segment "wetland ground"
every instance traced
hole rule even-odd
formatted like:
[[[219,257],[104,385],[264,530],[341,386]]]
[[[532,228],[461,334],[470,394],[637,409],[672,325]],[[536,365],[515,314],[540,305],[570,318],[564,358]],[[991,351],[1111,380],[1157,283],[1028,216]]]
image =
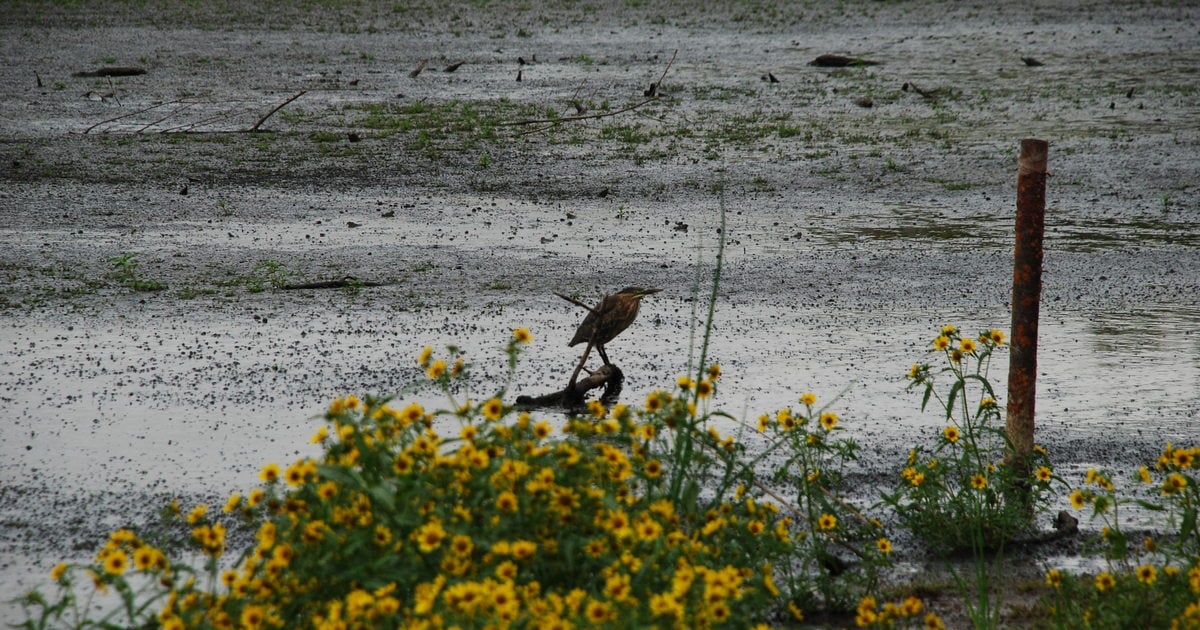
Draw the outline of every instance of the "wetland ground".
[[[1189,2],[828,2],[404,3],[362,1],[193,3],[156,0],[142,3],[5,2],[0,5],[0,590],[5,599],[38,584],[58,559],[87,556],[109,529],[147,518],[170,498],[214,500],[251,485],[262,463],[295,458],[329,400],[345,393],[396,393],[421,379],[414,357],[423,345],[458,344],[475,364],[476,396],[490,394],[504,374],[500,347],[516,325],[534,332],[512,390],[537,394],[559,388],[577,355],[565,346],[582,313],[553,292],[593,298],[630,284],[663,287],[608,353],[625,369],[629,401],[674,381],[691,361],[698,294],[713,266],[723,203],[727,246],[711,352],[726,372],[715,404],[744,419],[790,404],[806,389],[836,402],[844,424],[866,447],[862,475],[887,488],[909,445],[939,430],[939,417],[921,412],[901,377],[941,324],[1007,329],[1017,146],[1023,136],[1050,141],[1050,171],[1039,378],[1039,437],[1067,477],[1098,465],[1129,474],[1168,442],[1194,443],[1200,435],[1200,8]],[[879,65],[819,69],[808,62],[826,52],[873,60]],[[349,277],[371,284],[335,290],[285,290],[282,285]],[[140,66],[145,75],[78,78],[75,73],[116,66]],[[247,133],[273,106],[306,92]],[[0,621],[15,620],[19,611],[3,603]],[[436,405],[429,391],[405,394]],[[644,94],[661,77],[655,101]]]

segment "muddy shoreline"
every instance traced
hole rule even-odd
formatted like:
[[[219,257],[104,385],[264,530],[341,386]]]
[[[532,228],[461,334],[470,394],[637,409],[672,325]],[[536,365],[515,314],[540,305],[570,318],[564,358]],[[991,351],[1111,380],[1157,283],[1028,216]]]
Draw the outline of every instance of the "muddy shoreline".
[[[508,10],[500,6],[334,2],[306,8],[229,1],[198,9],[182,3],[5,3],[0,28],[0,396],[6,410],[0,455],[0,593],[20,593],[61,558],[83,556],[108,529],[145,520],[169,497],[213,501],[250,485],[261,463],[296,458],[330,398],[347,393],[399,393],[435,405],[412,358],[423,345],[459,344],[475,364],[472,396],[488,395],[505,376],[500,349],[513,326],[535,333],[511,390],[536,394],[560,388],[576,356],[565,345],[582,314],[553,292],[590,299],[629,284],[663,287],[609,352],[625,371],[628,402],[673,381],[694,356],[691,332],[711,274],[724,209],[726,247],[711,353],[727,372],[715,404],[743,419],[790,404],[805,390],[836,402],[844,423],[870,454],[855,477],[886,488],[913,436],[936,433],[939,418],[919,412],[901,377],[940,324],[1007,329],[1017,145],[1022,136],[1048,139],[1051,170],[1039,388],[1039,435],[1066,477],[1101,464],[1124,478],[1168,442],[1195,442],[1200,400],[1200,130],[1195,127],[1200,69],[1200,10],[1188,3],[1007,6],[936,2],[788,5],[729,3],[699,11],[690,3],[652,2],[605,6],[547,1]],[[624,113],[559,124],[509,124],[523,120],[613,112],[641,100],[675,55],[656,100]],[[878,66],[829,69],[807,65],[824,52],[879,60]],[[380,285],[294,292],[281,285],[346,277]],[[144,66],[145,75],[108,78],[71,75],[105,66]],[[301,89],[308,92],[266,120],[261,134],[243,131]],[[0,607],[0,621],[19,619],[16,608]]]

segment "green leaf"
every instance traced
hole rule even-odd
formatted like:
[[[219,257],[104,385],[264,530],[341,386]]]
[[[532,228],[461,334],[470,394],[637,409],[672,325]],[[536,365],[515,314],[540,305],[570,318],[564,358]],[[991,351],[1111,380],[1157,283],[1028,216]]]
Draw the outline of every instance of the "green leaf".
[[[946,417],[949,418],[953,415],[954,403],[957,396],[964,387],[964,380],[959,380],[954,383],[949,392],[946,405]]]

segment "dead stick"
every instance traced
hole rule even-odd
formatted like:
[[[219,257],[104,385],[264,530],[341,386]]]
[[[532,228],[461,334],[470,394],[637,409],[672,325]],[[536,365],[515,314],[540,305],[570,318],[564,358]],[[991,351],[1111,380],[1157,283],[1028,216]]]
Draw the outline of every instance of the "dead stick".
[[[189,132],[196,127],[218,119],[231,117],[231,115],[234,111],[232,108],[211,116],[195,121],[186,123],[165,129],[160,131],[160,133],[168,133],[180,130]]]
[[[652,96],[642,101],[614,111],[594,114],[559,117],[554,119],[529,119],[517,121],[499,123],[495,126],[512,126],[536,124],[548,124],[554,125],[564,122],[603,118],[616,115],[637,109],[653,101],[658,100],[658,96]],[[655,86],[660,85],[676,58],[678,50],[676,49]]]
[[[250,128],[246,131],[251,133],[256,132],[260,126],[264,122],[278,111],[303,95],[307,92],[307,90],[303,90],[278,105],[261,118]]]
[[[554,124],[573,121],[602,118],[616,115],[630,111],[641,107],[653,101],[658,100],[658,97],[651,97],[642,101],[615,111],[586,115],[568,116],[551,119],[530,119],[517,121],[497,123],[497,126],[512,126],[549,123]]]
[[[141,133],[147,129],[164,121],[187,109],[196,103],[186,103],[181,107],[156,120],[149,123],[139,129],[136,133]]]
[[[662,81],[673,64],[676,58],[678,52],[677,48],[673,53],[672,57],[669,61],[658,81],[653,85],[657,86],[661,86]]]
[[[87,134],[92,130],[99,126],[150,111],[160,107],[181,102],[180,100],[177,100],[168,102],[161,103],[133,112],[121,115],[101,121],[87,128],[83,133]]]

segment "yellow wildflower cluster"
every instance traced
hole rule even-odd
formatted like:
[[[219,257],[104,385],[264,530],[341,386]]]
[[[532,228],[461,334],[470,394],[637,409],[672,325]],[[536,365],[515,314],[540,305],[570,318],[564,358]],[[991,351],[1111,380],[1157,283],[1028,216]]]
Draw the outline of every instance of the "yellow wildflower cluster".
[[[188,589],[175,588],[162,615],[163,622],[179,620],[189,626],[204,618],[250,627],[285,627],[300,614],[319,628],[368,628],[403,623],[413,627],[490,624],[503,628],[521,619],[536,620],[535,627],[587,626],[629,619],[686,627],[709,627],[742,617],[780,594],[767,563],[756,567],[720,561],[724,549],[752,544],[731,541],[757,539],[751,546],[784,551],[791,540],[789,520],[780,518],[776,506],[746,497],[710,510],[700,527],[692,527],[677,515],[674,504],[648,492],[665,484],[664,463],[648,447],[669,425],[666,414],[689,417],[695,412],[680,398],[659,392],[657,411],[613,407],[591,421],[569,421],[562,440],[550,442],[551,425],[522,414],[506,425],[511,410],[494,398],[469,407],[465,413],[480,420],[464,426],[455,442],[443,440],[420,405],[394,409],[385,402],[345,397],[330,404],[329,429],[314,437],[325,449],[320,460],[300,459],[285,468],[271,463],[261,471],[266,487],[230,497],[225,512],[265,516],[247,560],[222,575],[225,592],[216,598],[188,600]],[[199,508],[187,516],[195,522],[194,536],[205,548],[223,548],[225,531]],[[359,563],[353,588],[340,590],[304,575],[349,563]],[[563,545],[564,531],[574,531],[584,556]],[[391,489],[385,496],[372,490],[374,478]],[[355,556],[356,540],[363,540],[368,556]],[[374,573],[406,578],[372,581]],[[588,588],[592,574],[601,576],[596,588]],[[832,429],[836,415],[821,425]]]
[[[751,627],[753,621],[786,610],[798,621],[805,616],[798,603],[817,591],[794,559],[798,549],[864,543],[869,555],[882,559],[892,551],[877,522],[866,524],[817,492],[822,505],[810,522],[782,516],[779,498],[731,476],[722,495],[707,497],[696,482],[725,468],[745,447],[720,431],[697,401],[713,396],[722,370],[714,364],[696,378],[680,377],[677,389],[650,393],[643,407],[591,405],[587,418],[572,418],[562,427],[513,410],[499,397],[453,403],[454,409],[431,414],[418,404],[392,406],[391,400],[348,396],[330,402],[324,424],[311,436],[321,454],[262,466],[259,487],[229,495],[221,510],[172,508],[211,572],[211,578],[166,556],[124,529],[114,533],[89,569],[97,585],[118,584],[132,570],[154,574],[154,618],[138,622],[168,628],[285,628],[311,626],[319,629],[486,627],[570,628],[609,625],[674,628]],[[815,455],[801,480],[832,487],[839,475],[831,433],[842,428],[836,412],[813,409],[816,397],[803,395],[804,412],[783,414],[771,427]],[[456,349],[444,360],[425,348],[416,363],[444,386],[465,368]],[[222,560],[234,522],[255,526],[250,548],[232,564]],[[533,341],[527,330],[517,328],[509,349]],[[52,578],[69,583],[71,566],[55,567]],[[695,459],[680,458],[681,437],[686,436]],[[446,434],[446,422],[460,423]]]
[[[867,596],[861,599],[856,609],[855,621],[859,627],[870,628],[885,628],[894,626],[897,622],[907,619],[917,618],[924,610],[924,604],[921,599],[911,596],[898,603],[886,602],[880,605],[875,597]],[[931,630],[945,629],[945,625],[939,616],[929,611],[923,618],[925,627]]]

